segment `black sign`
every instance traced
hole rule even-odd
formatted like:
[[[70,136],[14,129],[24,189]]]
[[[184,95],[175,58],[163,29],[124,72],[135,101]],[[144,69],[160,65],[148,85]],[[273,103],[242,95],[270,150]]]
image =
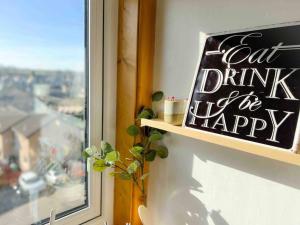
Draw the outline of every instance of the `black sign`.
[[[300,101],[300,25],[288,26],[212,36],[207,37],[195,78],[184,123],[186,127],[215,133],[285,149],[294,149],[296,144]]]

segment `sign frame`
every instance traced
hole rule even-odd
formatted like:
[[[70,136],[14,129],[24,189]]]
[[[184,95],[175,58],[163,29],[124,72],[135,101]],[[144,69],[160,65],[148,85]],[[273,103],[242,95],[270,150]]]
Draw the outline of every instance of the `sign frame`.
[[[279,28],[300,25],[300,21],[296,21],[294,22],[290,22],[274,24],[268,25],[258,26],[241,29],[230,30],[221,32],[209,33],[199,32],[199,51],[198,49],[199,54],[196,67],[194,74],[191,88],[189,94],[182,125],[183,128],[197,131],[203,133],[207,133],[211,135],[221,136],[222,138],[226,138],[235,141],[242,141],[246,143],[257,144],[255,145],[267,147],[273,150],[280,150],[282,151],[296,153],[298,149],[297,147],[300,139],[300,109],[297,117],[297,123],[294,136],[293,143],[291,148],[284,148],[253,141],[240,138],[217,133],[186,126],[187,119],[192,98],[193,94],[197,81],[197,79],[202,60],[202,58],[204,51],[207,39],[210,37],[245,32],[252,31],[256,31],[273,28]],[[220,143],[215,143],[218,144]]]

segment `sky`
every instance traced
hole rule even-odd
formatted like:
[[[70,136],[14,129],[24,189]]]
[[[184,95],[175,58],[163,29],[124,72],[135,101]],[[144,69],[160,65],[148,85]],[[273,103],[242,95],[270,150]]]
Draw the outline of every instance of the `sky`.
[[[84,71],[84,0],[0,0],[0,65],[5,66],[13,66],[23,68],[61,70],[69,70]]]

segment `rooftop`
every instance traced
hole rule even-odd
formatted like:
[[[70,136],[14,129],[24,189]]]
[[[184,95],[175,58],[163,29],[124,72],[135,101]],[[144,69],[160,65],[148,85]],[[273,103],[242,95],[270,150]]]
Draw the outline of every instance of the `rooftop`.
[[[55,119],[56,116],[47,114],[31,114],[25,119],[13,127],[14,130],[19,133],[25,136],[25,137],[29,137],[32,135],[42,127],[43,127]]]
[[[27,117],[26,113],[23,112],[11,107],[7,108],[0,108],[0,133],[2,133],[6,131]]]

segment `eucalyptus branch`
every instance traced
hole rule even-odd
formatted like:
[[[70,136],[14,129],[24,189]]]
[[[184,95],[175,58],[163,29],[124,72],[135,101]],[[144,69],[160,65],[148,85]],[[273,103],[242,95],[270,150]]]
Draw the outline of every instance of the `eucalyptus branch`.
[[[145,167],[147,162],[154,161],[156,156],[162,158],[166,158],[168,155],[168,149],[164,146],[160,146],[158,145],[152,146],[152,142],[154,144],[158,141],[162,140],[164,133],[156,129],[138,126],[140,123],[140,119],[151,119],[156,118],[156,113],[150,108],[142,107],[138,114],[134,124],[133,124],[127,128],[127,133],[131,136],[135,138],[135,140],[139,140],[139,144],[133,145],[130,149],[131,157],[125,159],[127,163],[121,160],[119,152],[112,147],[109,143],[102,141],[100,150],[93,146],[84,150],[83,155],[86,158],[91,157],[95,159],[93,166],[94,170],[101,172],[108,168],[118,169],[121,171],[112,173],[118,178],[126,180],[131,180],[141,193],[144,198],[146,196],[145,179],[147,178],[147,174],[145,174]],[[163,93],[160,90],[152,95],[152,101],[160,101],[163,97]],[[99,156],[99,151],[101,152]]]

